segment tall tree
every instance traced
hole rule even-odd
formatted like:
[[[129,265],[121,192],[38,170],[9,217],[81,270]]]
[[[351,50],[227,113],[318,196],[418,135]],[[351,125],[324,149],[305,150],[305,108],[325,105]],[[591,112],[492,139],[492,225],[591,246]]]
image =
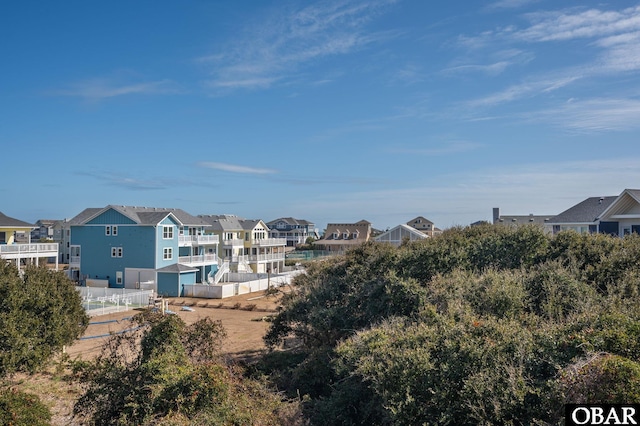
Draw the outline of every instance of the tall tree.
[[[69,345],[83,333],[89,320],[81,304],[81,299],[72,282],[61,272],[51,271],[44,267],[28,266],[21,275],[13,264],[4,261],[0,265],[0,378],[19,371],[34,372],[55,354],[61,352],[64,345]]]

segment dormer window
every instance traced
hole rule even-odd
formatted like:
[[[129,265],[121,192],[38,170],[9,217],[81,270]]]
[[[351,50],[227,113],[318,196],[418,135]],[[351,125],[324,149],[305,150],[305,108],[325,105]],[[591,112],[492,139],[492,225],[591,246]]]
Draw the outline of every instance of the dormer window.
[[[339,233],[338,232],[334,232],[332,235],[333,239],[338,239],[339,235]]]
[[[348,232],[344,232],[343,235],[343,239],[348,239],[349,237],[349,232],[347,231]]]
[[[352,237],[353,239],[357,239],[359,235],[359,233],[360,232],[356,231],[352,233]]]

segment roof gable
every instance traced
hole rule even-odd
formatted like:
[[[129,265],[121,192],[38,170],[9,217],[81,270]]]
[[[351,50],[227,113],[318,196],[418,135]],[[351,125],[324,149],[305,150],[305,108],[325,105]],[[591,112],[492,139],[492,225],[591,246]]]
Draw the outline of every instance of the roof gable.
[[[348,224],[328,224],[323,239],[316,241],[320,243],[323,241],[332,240],[344,240],[344,234],[348,235],[347,239],[354,241],[356,240],[361,241],[366,241],[369,239],[371,232],[371,224],[368,222],[363,220],[356,223]],[[334,234],[338,236],[334,239]]]
[[[260,227],[267,231],[269,230],[269,228],[262,220],[258,219],[259,220],[245,220],[241,221],[241,224],[244,230],[249,231],[251,231],[255,229]]]
[[[418,224],[423,223],[432,224],[433,226],[433,222],[421,216],[419,216],[407,222],[406,224],[410,226],[414,224]]]
[[[179,226],[209,227],[209,224],[203,218],[194,216],[180,209],[148,207],[126,206],[109,205],[103,208],[88,208],[71,220],[71,223],[75,225],[92,224],[112,224],[121,225],[128,224],[149,225],[154,226],[163,222],[166,218],[171,217],[171,221]]]
[[[634,189],[625,189],[602,213],[600,219],[617,219],[627,215],[636,216],[640,215],[640,190]]]
[[[410,240],[417,240],[429,238],[429,236],[410,226],[405,224],[401,224],[375,237],[375,240],[379,242],[389,242],[400,241],[407,237]]]
[[[124,214],[124,213],[115,208],[111,206],[107,206],[94,214],[93,216],[86,219],[82,224],[93,225],[112,224],[116,225],[135,224],[137,223],[136,219]]]

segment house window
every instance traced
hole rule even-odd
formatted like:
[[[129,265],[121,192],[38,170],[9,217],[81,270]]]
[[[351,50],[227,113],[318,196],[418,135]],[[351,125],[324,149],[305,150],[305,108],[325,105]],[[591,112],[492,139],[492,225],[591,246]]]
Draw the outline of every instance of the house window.
[[[118,227],[116,226],[107,225],[109,226],[105,226],[105,235],[108,236],[117,236],[118,232]]]
[[[163,239],[173,239],[173,226],[163,226]]]
[[[116,284],[121,285],[123,282],[123,275],[122,271],[116,271]]]
[[[337,232],[334,232],[333,234],[333,238],[336,239],[338,239],[339,235]]]
[[[123,248],[121,247],[112,247],[111,250],[111,257],[116,258],[122,258],[123,256]]]
[[[163,259],[166,260],[172,260],[173,258],[172,252],[172,248],[164,248],[163,251]]]

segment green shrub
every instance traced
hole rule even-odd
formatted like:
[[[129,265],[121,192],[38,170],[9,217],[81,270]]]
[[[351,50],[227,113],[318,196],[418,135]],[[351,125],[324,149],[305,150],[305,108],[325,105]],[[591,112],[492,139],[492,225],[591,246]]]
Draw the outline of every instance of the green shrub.
[[[75,419],[87,424],[99,425],[208,424],[281,424],[298,416],[296,404],[289,404],[257,380],[243,377],[243,372],[224,363],[218,351],[225,333],[220,323],[209,319],[200,320],[188,327],[178,316],[144,313],[133,318],[140,327],[135,333],[112,336],[99,356],[93,362],[75,363],[77,376],[85,385],[85,390],[74,406]]]
[[[37,396],[6,387],[0,387],[0,425],[27,426],[45,426],[50,425],[51,414],[47,406],[43,404]]]
[[[559,379],[559,386],[564,395],[565,403],[575,403],[579,404],[594,403],[627,403],[640,401],[640,363],[615,355],[604,353],[597,353],[576,362],[564,369]]]
[[[61,271],[53,272],[44,267],[27,266],[21,276],[14,264],[3,261],[0,264],[0,378],[19,371],[35,372],[56,353],[60,353],[64,345],[69,345],[82,334],[88,323],[88,318],[81,304],[81,299],[72,282]]]
[[[306,413],[313,424],[559,424],[562,420],[562,401],[581,402],[580,396],[611,401],[639,401],[636,387],[640,355],[640,237],[613,238],[605,235],[583,235],[568,231],[549,238],[538,227],[483,227],[449,229],[440,236],[417,242],[408,242],[396,249],[383,245],[366,244],[340,257],[311,265],[305,274],[297,277],[265,339],[273,347],[292,335],[300,345],[286,357],[286,361],[263,370],[291,395],[301,390]],[[607,353],[603,359],[583,364],[591,353]],[[629,388],[612,386],[616,380],[629,384]]]

